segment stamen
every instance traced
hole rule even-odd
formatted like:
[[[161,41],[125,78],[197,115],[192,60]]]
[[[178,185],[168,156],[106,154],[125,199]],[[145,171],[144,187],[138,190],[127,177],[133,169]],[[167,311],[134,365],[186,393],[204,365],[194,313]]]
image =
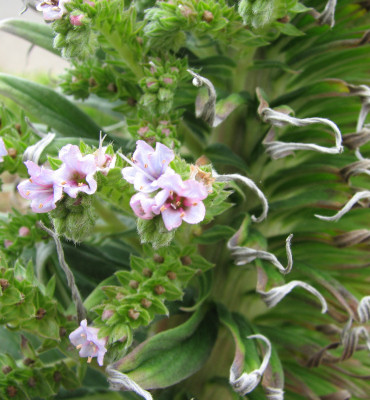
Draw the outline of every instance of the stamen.
[[[185,216],[185,212],[182,212],[180,215],[181,219],[182,218]]]
[[[64,185],[68,182],[64,181],[60,183],[62,184],[60,185]]]
[[[90,355],[87,360],[87,363],[91,363],[92,359],[92,358]]]
[[[148,164],[144,164],[144,167],[147,168],[148,168]]]
[[[194,206],[198,206],[196,205],[199,203],[195,202],[191,204]]]
[[[32,184],[33,182],[31,178],[30,177],[29,180]]]
[[[78,182],[78,186],[80,187],[84,185],[84,183],[82,182]]]
[[[137,169],[141,172],[149,179],[152,181],[156,180],[154,178],[144,170],[137,165],[133,162],[127,158],[127,157],[120,153],[117,154],[133,167]]]
[[[43,206],[43,204],[39,204],[39,207],[37,208],[41,209]]]
[[[82,344],[80,344],[76,346],[76,350],[77,348],[78,350],[82,348]]]
[[[164,204],[160,209],[161,213],[162,212],[166,210],[166,206]]]
[[[31,191],[27,191],[26,194],[26,196],[29,196],[30,192]]]

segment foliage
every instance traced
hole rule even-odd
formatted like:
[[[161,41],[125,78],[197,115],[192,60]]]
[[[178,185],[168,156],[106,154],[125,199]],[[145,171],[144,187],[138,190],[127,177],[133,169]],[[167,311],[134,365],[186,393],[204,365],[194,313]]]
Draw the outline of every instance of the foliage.
[[[0,107],[0,172],[13,183],[4,185],[32,202],[30,212],[18,195],[11,211],[0,216],[0,324],[1,350],[0,397],[6,399],[131,399],[132,391],[147,399],[235,399],[314,400],[367,399],[369,391],[369,319],[370,315],[368,246],[370,235],[368,223],[370,134],[366,118],[370,109],[369,48],[369,19],[367,2],[352,0],[333,1],[259,0],[234,1],[72,0],[65,2],[26,2],[53,22],[41,25],[20,19],[0,21],[0,28],[70,61],[70,68],[60,77],[58,90],[8,74],[0,74],[0,94],[16,105]]]

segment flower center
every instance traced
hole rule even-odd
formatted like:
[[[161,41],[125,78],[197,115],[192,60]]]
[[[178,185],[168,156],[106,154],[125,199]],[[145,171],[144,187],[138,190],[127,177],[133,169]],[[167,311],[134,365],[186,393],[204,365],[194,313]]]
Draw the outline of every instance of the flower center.
[[[86,185],[87,183],[85,179],[86,177],[81,175],[77,172],[76,172],[72,175],[71,179],[73,182],[75,184],[80,187],[81,186]]]

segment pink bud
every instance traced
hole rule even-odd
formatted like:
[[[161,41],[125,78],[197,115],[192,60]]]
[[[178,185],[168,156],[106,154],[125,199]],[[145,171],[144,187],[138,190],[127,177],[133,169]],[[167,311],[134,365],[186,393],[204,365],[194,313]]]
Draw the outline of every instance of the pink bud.
[[[5,248],[11,247],[10,246],[14,243],[12,241],[8,240],[4,240],[4,244]]]
[[[95,2],[86,0],[84,0],[84,3],[88,4],[92,7],[94,7],[95,6]]]
[[[103,321],[108,319],[115,313],[113,312],[115,311],[111,310],[107,309],[109,310],[104,310],[102,314],[102,319]]]
[[[70,15],[70,21],[72,25],[77,26],[81,26],[83,25],[82,21],[84,17],[83,13],[78,15]]]
[[[28,227],[23,226],[21,227],[20,228],[18,232],[19,236],[24,237],[28,236],[30,233],[30,231]]]

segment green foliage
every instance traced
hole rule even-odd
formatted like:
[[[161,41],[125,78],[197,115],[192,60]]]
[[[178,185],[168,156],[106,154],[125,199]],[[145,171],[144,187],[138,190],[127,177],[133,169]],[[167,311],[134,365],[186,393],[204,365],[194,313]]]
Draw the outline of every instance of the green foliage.
[[[368,91],[369,75],[369,16],[365,2],[346,0],[337,3],[334,27],[330,27],[326,1],[300,2],[296,0],[179,1],[70,0],[62,17],[48,26],[11,19],[0,23],[0,28],[71,61],[59,85],[64,93],[84,102],[74,104],[54,89],[16,77],[0,74],[0,94],[15,102],[21,113],[0,107],[0,135],[8,152],[0,166],[0,170],[28,179],[22,153],[41,139],[39,135],[51,131],[59,135],[42,151],[40,162],[55,171],[63,164],[57,154],[65,144],[77,144],[83,155],[107,157],[114,166],[95,173],[97,192],[72,198],[65,194],[48,215],[12,211],[0,218],[0,332],[1,352],[0,397],[13,399],[50,398],[112,398],[104,381],[108,364],[146,389],[165,389],[152,394],[159,399],[212,398],[239,399],[238,384],[229,385],[229,368],[234,354],[233,374],[241,381],[260,368],[267,347],[247,335],[264,334],[272,346],[271,357],[261,380],[260,372],[250,399],[272,399],[276,390],[284,390],[287,399],[368,398],[369,359],[364,344],[368,323],[359,310],[360,300],[368,295],[368,214],[366,197],[335,223],[319,219],[315,215],[334,216],[356,193],[369,191],[369,135],[367,131]],[[168,232],[160,214],[148,220],[135,217],[129,202],[137,190],[122,177],[122,168],[128,166],[118,152],[130,157],[139,139],[153,146],[159,141],[176,153],[170,166],[183,180],[194,179],[203,184],[209,194],[203,201],[207,212],[201,224],[185,224]],[[53,242],[36,222],[40,222],[73,243],[62,242],[66,260],[84,300],[89,327],[96,327],[107,348],[103,371],[94,360],[88,370],[67,337],[76,327],[76,294],[61,270]],[[265,105],[255,95],[257,87],[274,110],[300,118],[331,118],[343,133],[343,154],[325,154],[301,149],[272,160],[265,149],[272,142],[332,145],[331,133],[324,125],[291,126],[277,117],[264,124]],[[321,292],[328,304],[328,314],[320,314],[319,303],[303,287],[295,289],[269,310],[266,298],[297,280]],[[259,215],[262,196],[243,180],[222,182],[222,173],[247,175],[267,197],[269,208],[267,218],[257,225],[249,215]],[[292,272],[283,275],[275,266],[287,263],[286,237],[292,233]],[[114,143],[97,143],[101,129],[96,121],[110,121],[105,129]],[[205,106],[217,118],[210,124],[196,117]],[[25,114],[40,122],[32,129],[26,124]],[[73,25],[69,17],[82,15],[81,24]],[[188,70],[195,71],[204,81],[193,80]]]

